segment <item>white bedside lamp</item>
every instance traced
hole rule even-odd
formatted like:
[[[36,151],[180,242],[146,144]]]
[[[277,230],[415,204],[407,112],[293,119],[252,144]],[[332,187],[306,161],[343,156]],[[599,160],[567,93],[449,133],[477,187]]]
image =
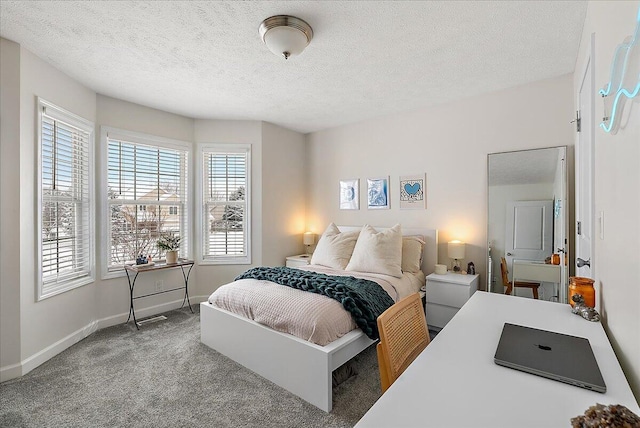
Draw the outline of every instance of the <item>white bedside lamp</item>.
[[[311,232],[305,232],[303,235],[303,243],[305,247],[306,254],[310,254],[310,246],[312,246],[315,242],[315,236],[316,235]]]
[[[448,257],[455,260],[452,268],[453,272],[461,273],[461,269],[459,260],[464,259],[465,255],[465,243],[459,240],[455,240],[448,243]]]

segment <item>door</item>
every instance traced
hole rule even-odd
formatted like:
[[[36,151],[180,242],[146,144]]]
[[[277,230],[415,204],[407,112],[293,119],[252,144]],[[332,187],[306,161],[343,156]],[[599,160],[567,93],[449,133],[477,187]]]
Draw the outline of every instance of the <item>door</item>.
[[[513,259],[522,260],[543,261],[552,254],[553,236],[553,200],[540,200],[538,201],[511,201],[507,203],[505,242],[505,256],[509,272],[513,272],[512,265]]]
[[[576,199],[575,205],[576,209],[576,276],[594,278],[594,262],[593,258],[594,252],[594,185],[593,177],[594,167],[594,158],[593,99],[594,87],[592,65],[594,38],[592,34],[591,47],[582,76],[577,96],[577,103],[579,111],[580,124],[576,142],[576,175],[575,179]]]

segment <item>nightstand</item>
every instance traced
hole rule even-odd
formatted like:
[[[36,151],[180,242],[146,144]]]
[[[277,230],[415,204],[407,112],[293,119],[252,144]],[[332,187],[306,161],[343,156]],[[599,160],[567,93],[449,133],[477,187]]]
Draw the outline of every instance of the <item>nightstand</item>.
[[[309,265],[310,263],[311,255],[307,254],[301,254],[303,255],[298,255],[286,257],[286,267],[290,267],[294,268]]]
[[[443,275],[432,273],[426,277],[426,305],[425,309],[428,326],[440,329],[445,326],[478,288],[479,282],[479,275],[465,275],[448,272]]]

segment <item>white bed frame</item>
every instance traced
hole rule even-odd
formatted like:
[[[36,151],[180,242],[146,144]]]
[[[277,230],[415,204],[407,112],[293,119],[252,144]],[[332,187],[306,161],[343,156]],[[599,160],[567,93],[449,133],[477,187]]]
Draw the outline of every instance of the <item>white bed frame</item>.
[[[216,307],[207,302],[202,302],[200,306],[201,328],[201,342],[326,412],[330,412],[332,408],[332,372],[375,342],[367,337],[359,328],[324,347],[269,328],[253,321]],[[438,235],[437,230],[413,228],[403,230],[403,235],[423,235],[426,241],[422,266],[425,275],[433,272],[437,259],[437,247]],[[361,230],[361,227],[338,226],[341,231]],[[382,231],[386,228],[375,228]]]

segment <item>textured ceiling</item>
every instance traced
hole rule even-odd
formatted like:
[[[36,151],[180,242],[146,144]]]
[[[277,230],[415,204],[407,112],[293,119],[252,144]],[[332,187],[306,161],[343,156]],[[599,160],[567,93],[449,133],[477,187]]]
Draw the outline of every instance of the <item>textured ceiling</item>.
[[[381,1],[319,2],[291,1],[225,1],[221,2],[175,1],[153,2],[123,1],[0,1],[0,35],[16,42],[98,93],[194,118],[263,120],[305,133],[393,113],[412,110],[573,72],[586,8],[586,1],[448,1],[408,2]],[[292,14],[305,20],[313,27],[314,37],[307,49],[299,56],[286,61],[272,54],[261,41],[257,31],[261,20],[276,14]]]
[[[488,162],[489,174],[488,181],[490,186],[501,185],[538,184],[554,182],[558,164],[558,158],[560,154],[560,149],[554,148],[547,148],[545,149],[540,149],[511,152],[492,154],[488,155]]]

